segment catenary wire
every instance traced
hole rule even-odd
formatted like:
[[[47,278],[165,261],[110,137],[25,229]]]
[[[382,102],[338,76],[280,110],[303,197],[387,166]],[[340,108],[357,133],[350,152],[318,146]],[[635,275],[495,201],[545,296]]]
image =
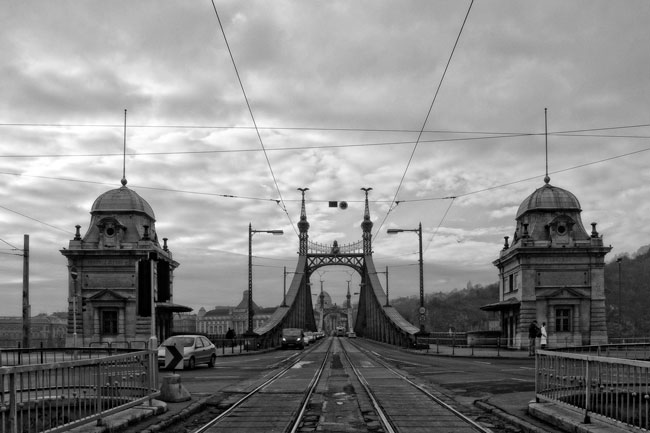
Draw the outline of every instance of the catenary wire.
[[[21,249],[15,246],[1,238],[0,237],[0,241],[11,247],[14,250],[21,250]]]
[[[78,154],[26,154],[0,155],[0,159],[5,158],[67,158],[90,157],[95,158],[99,157],[150,156],[190,155],[259,152],[263,150],[256,148],[249,148],[247,149],[227,149],[184,151],[150,152],[106,153]],[[393,141],[389,142],[345,144],[320,145],[310,146],[301,146],[266,148],[267,152],[323,149],[348,148],[402,145],[413,144],[413,141]],[[457,138],[452,138],[429,140],[420,140],[419,143],[449,143],[456,142],[490,140],[506,138],[514,138],[530,136],[540,136],[545,134],[539,133],[513,133],[503,135]],[[612,138],[645,139],[650,139],[650,136],[610,135],[590,134],[549,133],[548,136],[579,137]]]
[[[326,127],[314,127],[258,126],[258,130],[286,130],[309,131],[329,131],[352,132],[379,132],[384,133],[388,132],[401,133],[416,133],[420,130],[389,128],[348,128]],[[54,123],[16,122],[0,122],[0,127],[26,127],[69,128],[73,127],[86,128],[123,128],[123,124],[106,124]],[[148,129],[253,129],[255,128],[250,126],[226,125],[179,125],[153,124],[149,125],[137,124],[129,124],[129,129],[135,128]],[[571,133],[619,129],[641,128],[650,127],[650,124],[636,124],[631,125],[612,127],[607,127],[561,131],[555,133]],[[425,130],[424,133],[475,134],[494,134],[498,135],[509,134],[526,134],[524,133],[512,133],[489,131],[467,131],[445,130]]]
[[[416,199],[408,199],[396,201],[396,204],[446,200],[454,199],[484,192],[538,179],[540,175],[533,176],[485,188],[449,196],[431,197],[427,197]],[[237,199],[261,201],[279,202],[278,198],[268,198],[244,196],[237,195],[183,190],[168,188],[131,185],[134,188],[146,189],[169,192]],[[549,172],[549,174],[555,174],[569,171],[614,160],[650,151],[650,147],[634,151],[616,155],[598,160]],[[0,171],[0,175],[5,175],[52,180],[74,182],[101,185],[114,186],[114,183],[78,179],[33,175],[19,173]],[[369,200],[369,202],[376,203],[391,203],[393,200]],[[330,200],[312,200],[305,200],[309,203],[326,203]],[[364,200],[346,200],[350,203],[357,202],[361,204]],[[298,202],[302,199],[287,199],[286,202]]]
[[[34,221],[49,227],[69,234],[73,234],[71,231],[60,228],[33,217],[27,215],[4,206],[0,205],[0,208],[4,209],[10,212],[14,213],[23,217]]]
[[[278,204],[285,213],[294,232],[298,235],[298,232],[288,212],[285,204],[274,172],[267,152],[259,130],[257,126],[257,123],[242,81],[231,49],[229,44],[220,18],[214,0],[212,0],[213,9],[216,17],[235,72],[238,81],[244,98],[261,147],[264,152],[264,155],[279,198]]]
[[[379,233],[395,205],[398,195],[410,166],[427,123],[440,90],[454,54],[471,10],[474,0],[471,0],[468,8],[459,31],[446,64],[433,97],[427,113],[424,120],[416,141],[414,145],[401,178],[396,189],[393,199],[382,221],[377,228],[377,233]]]

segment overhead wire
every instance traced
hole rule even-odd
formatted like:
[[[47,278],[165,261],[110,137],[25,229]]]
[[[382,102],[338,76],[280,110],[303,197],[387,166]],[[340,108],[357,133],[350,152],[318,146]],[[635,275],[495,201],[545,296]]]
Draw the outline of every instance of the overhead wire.
[[[397,187],[391,204],[382,221],[377,228],[377,233],[379,233],[395,205],[397,198],[418,146],[420,140],[429,118],[449,67],[457,46],[470,13],[474,0],[471,0],[468,8],[459,31],[450,54],[435,92],[419,133],[416,142],[410,155],[407,164]]]
[[[530,177],[485,188],[449,196],[402,200],[398,203],[410,203],[430,201],[451,200],[450,204],[438,225],[438,230],[446,217],[455,199],[485,192],[541,178],[539,174]],[[181,190],[176,190],[168,188],[161,188],[133,185],[132,188],[138,188],[170,192],[211,196],[216,196],[225,198],[240,199],[263,201],[279,201],[276,199],[252,197]],[[639,150],[618,155],[558,170],[550,171],[549,174],[556,174],[590,166],[637,154],[644,152],[650,151],[650,147]],[[112,183],[63,178],[52,177],[33,175],[29,175],[18,173],[0,172],[0,174],[54,180],[85,183],[101,185],[115,185]],[[65,230],[1,205],[1,208],[44,225],[66,233],[72,234],[72,232]],[[328,202],[328,200],[307,200],[307,202],[313,203],[322,202]],[[377,203],[385,203],[389,200],[370,200],[370,202]],[[218,251],[228,254],[238,254],[236,253],[222,250]],[[286,201],[300,201],[296,199]],[[429,245],[433,239],[433,236],[429,242]]]
[[[214,0],[212,0],[213,9],[215,13],[218,23],[234,69],[238,81],[252,121],[261,147],[263,149],[265,158],[272,178],[279,197],[279,201],[278,204],[284,212],[287,217],[294,232],[298,235],[298,232],[287,209],[268,155],[264,144],[247,95],[237,67],[232,51],[228,42],[227,37],[216,7]]]
[[[312,126],[300,127],[274,126],[258,126],[257,129],[262,130],[316,131],[349,132],[409,133],[415,133],[421,131],[412,129],[382,128],[353,128],[331,127],[316,127]],[[75,127],[84,128],[123,128],[123,124],[87,123],[88,124],[72,123],[45,123],[23,122],[0,122],[0,127],[36,127],[59,128],[71,128]],[[238,130],[255,129],[255,127],[238,125],[185,125],[163,124],[129,124],[129,129],[229,129]],[[424,130],[424,133],[438,133],[461,134],[471,133],[476,134],[493,134],[497,135],[510,134],[523,134],[516,132],[508,133],[504,132],[486,131],[467,131],[445,130]],[[562,133],[583,132],[605,130],[649,127],[650,124],[637,124],[625,126],[561,131],[555,133]]]
[[[489,187],[448,196],[432,197],[398,200],[397,204],[455,199],[516,184],[530,181],[539,178],[539,175],[533,176]],[[266,201],[277,202],[280,200],[276,198],[255,197],[238,195],[174,189],[170,188],[155,187],[139,185],[131,185],[132,188],[144,189],[178,193],[209,196],[257,201]],[[650,151],[650,147],[634,151],[620,154],[598,160],[585,163],[549,172],[549,174],[555,174],[565,172],[622,158]],[[6,175],[31,178],[82,183],[99,185],[114,186],[114,183],[58,177],[26,174],[12,172],[0,171],[0,175]],[[369,200],[369,202],[376,203],[392,203],[392,200]],[[310,203],[326,203],[330,200],[313,200],[305,200]],[[302,201],[299,199],[286,199],[285,202],[297,202]],[[349,203],[356,202],[362,203],[363,200],[348,200]]]
[[[15,246],[1,238],[0,237],[0,241],[11,247],[14,250],[21,250],[21,249]]]
[[[8,211],[19,215],[23,217],[39,223],[41,224],[60,231],[65,232],[63,233],[73,234],[71,231],[60,228],[33,217],[27,215],[17,211],[9,208],[5,206],[0,205],[0,208],[4,209]]]
[[[247,148],[243,149],[222,149],[187,151],[174,151],[107,153],[65,154],[28,154],[0,155],[0,159],[5,158],[70,158],[87,157],[98,158],[96,157],[153,156],[185,155],[233,153],[260,152],[264,150],[257,148]],[[401,145],[413,144],[415,142],[411,140],[409,141],[397,141],[370,143],[342,144],[319,145],[309,146],[297,146],[266,148],[266,152],[283,151],[346,148]],[[536,136],[545,135],[542,133],[506,133],[499,135],[457,138],[447,138],[427,140],[420,140],[419,143],[447,143],[469,141],[475,141]],[[649,139],[650,136],[631,135],[575,134],[562,132],[548,133],[549,136],[580,137],[613,138]]]

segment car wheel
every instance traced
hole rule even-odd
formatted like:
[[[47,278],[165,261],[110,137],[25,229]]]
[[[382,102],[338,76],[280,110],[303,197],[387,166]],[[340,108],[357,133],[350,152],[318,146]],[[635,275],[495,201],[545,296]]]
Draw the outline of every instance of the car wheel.
[[[208,365],[211,369],[212,368],[215,366],[216,360],[216,355],[212,354],[210,358],[210,362],[209,360]]]
[[[188,369],[194,369],[195,365],[195,358],[193,357],[191,357],[188,362]]]

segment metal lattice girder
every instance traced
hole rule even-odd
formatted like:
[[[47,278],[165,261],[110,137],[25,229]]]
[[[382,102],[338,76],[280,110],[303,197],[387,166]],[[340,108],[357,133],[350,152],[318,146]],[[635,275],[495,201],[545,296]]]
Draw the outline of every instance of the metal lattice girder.
[[[364,254],[348,254],[344,255],[336,254],[311,254],[307,256],[308,263],[307,261],[308,268],[310,272],[320,267],[338,265],[354,267],[357,271],[361,272],[364,267]]]

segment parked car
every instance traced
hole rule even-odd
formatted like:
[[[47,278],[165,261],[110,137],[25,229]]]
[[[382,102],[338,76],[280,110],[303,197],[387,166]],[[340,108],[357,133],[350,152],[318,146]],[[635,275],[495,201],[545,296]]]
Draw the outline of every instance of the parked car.
[[[208,367],[214,367],[217,356],[217,350],[213,343],[205,336],[197,335],[177,335],[167,338],[158,348],[158,366],[164,366],[167,351],[166,346],[177,346],[183,350],[183,368],[192,369],[198,364],[207,363]]]
[[[347,333],[347,337],[350,338],[356,338],[357,336],[355,332],[354,331],[350,331]]]
[[[281,345],[284,350],[290,347],[295,347],[303,350],[305,344],[304,339],[303,331],[298,328],[284,328],[282,331]]]
[[[315,341],[316,339],[313,332],[307,331],[308,332],[304,332],[304,341],[305,345],[308,345]]]

